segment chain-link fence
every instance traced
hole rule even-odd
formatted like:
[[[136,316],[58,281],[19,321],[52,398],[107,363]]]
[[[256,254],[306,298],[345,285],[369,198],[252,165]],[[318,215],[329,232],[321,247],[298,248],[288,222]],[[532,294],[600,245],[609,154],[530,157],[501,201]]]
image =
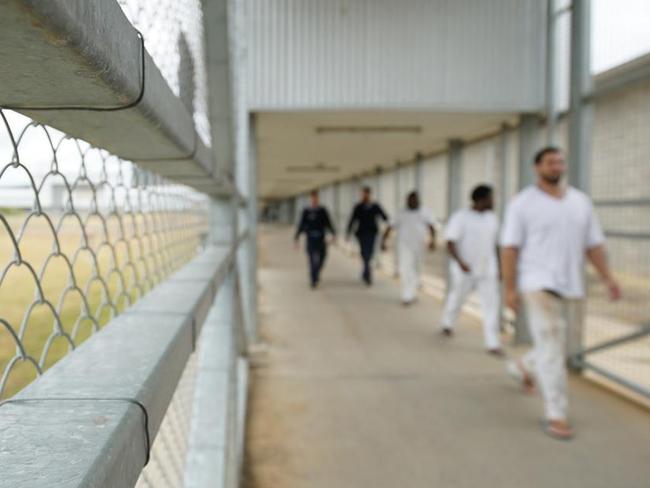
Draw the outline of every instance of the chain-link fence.
[[[226,246],[227,235],[216,245],[218,229],[209,232],[209,222],[217,228],[232,209],[231,181],[205,178],[223,155],[200,145],[211,146],[203,1],[199,0],[120,0],[110,3],[41,6],[18,18],[16,33],[29,41],[37,17],[45,12],[57,21],[37,25],[55,41],[56,58],[75,61],[57,68],[70,79],[109,91],[122,98],[124,87],[105,73],[128,77],[130,72],[121,65],[121,32],[133,33],[126,19],[141,33],[146,50],[175,97],[171,97],[148,57],[141,57],[140,95],[135,102],[111,111],[69,103],[48,104],[46,117],[36,109],[29,115],[92,141],[94,145],[6,108],[0,108],[0,407],[19,410],[32,402],[75,401],[100,412],[107,401],[139,407],[115,414],[119,428],[107,425],[110,415],[94,417],[92,440],[66,430],[86,428],[83,416],[52,430],[52,440],[40,441],[47,429],[38,426],[23,439],[2,445],[5,460],[29,444],[58,449],[60,440],[69,436],[84,446],[77,453],[62,451],[73,482],[89,476],[104,486],[131,486],[141,466],[129,449],[142,444],[142,432],[122,429],[137,410],[138,420],[143,416],[148,461],[135,486],[177,488],[214,472],[235,478],[240,465],[196,440],[197,434],[209,422],[210,442],[230,445],[240,441],[234,432],[219,430],[220,422],[231,422],[240,406],[227,389],[209,389],[225,375],[237,376],[234,346],[228,342],[198,336],[216,293],[239,284],[221,285],[239,272],[233,261],[244,232]],[[216,9],[231,7],[224,1],[204,15],[212,16],[215,33],[229,43],[229,24]],[[71,377],[78,374],[92,386],[108,384],[100,398],[75,385]],[[191,351],[208,345],[211,365],[221,359],[223,371],[216,373]],[[243,327],[241,299],[218,309],[236,309],[236,319],[228,320],[227,329]],[[113,346],[118,351],[137,348],[137,361],[122,360],[121,354],[102,354]],[[49,469],[58,459],[38,449],[33,458]],[[5,476],[31,485],[31,474],[18,468]],[[160,176],[169,175],[224,198],[215,198]],[[108,370],[117,366],[118,371],[91,375],[95,359]],[[220,59],[214,63],[234,71],[235,61]],[[26,79],[35,72],[29,62],[18,75]],[[117,320],[112,320],[145,295],[145,299]],[[131,136],[131,148],[112,143]],[[104,148],[141,161],[141,165],[117,156]],[[73,355],[73,351],[96,332],[100,333]],[[41,379],[36,380],[67,354],[72,353]],[[66,97],[77,92],[70,87],[60,86]],[[140,141],[140,134],[150,135],[155,144]],[[37,83],[25,83],[26,98]],[[65,475],[42,472],[38,476],[54,478]],[[213,408],[217,401],[229,406],[222,410]],[[193,126],[176,97],[192,116]],[[46,395],[34,394],[55,384]],[[19,52],[17,45],[10,42],[7,49]],[[23,8],[12,4],[3,13]],[[106,49],[92,51],[95,42]],[[232,88],[224,77],[222,89]],[[97,20],[105,29],[90,26]]]
[[[142,170],[133,164],[11,111],[1,110],[0,116],[0,335],[0,398],[9,398],[196,254],[202,245],[207,225],[207,201],[201,194]]]
[[[613,375],[624,380],[631,389],[642,391],[650,398],[650,190],[646,183],[650,173],[650,146],[647,135],[650,124],[650,82],[644,81],[599,98],[595,104],[595,112],[591,172],[591,194],[608,241],[608,249],[612,267],[623,291],[622,300],[614,302],[607,299],[607,292],[592,272],[588,276],[590,287],[584,346],[590,351],[584,358],[607,376]]]
[[[201,0],[117,0],[131,23],[142,33],[145,40],[145,47],[151,56],[175,95],[179,97],[193,116],[196,130],[204,143],[209,146],[211,141],[208,113],[208,92],[204,40],[204,27]]]

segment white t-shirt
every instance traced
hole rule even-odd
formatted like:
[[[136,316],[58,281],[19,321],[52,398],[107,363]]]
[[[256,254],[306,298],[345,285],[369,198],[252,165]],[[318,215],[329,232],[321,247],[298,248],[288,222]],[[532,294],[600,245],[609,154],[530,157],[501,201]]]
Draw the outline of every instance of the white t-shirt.
[[[417,209],[415,210],[404,210],[398,215],[391,225],[394,227],[397,233],[397,244],[398,248],[411,250],[415,252],[422,252],[428,242],[429,226],[433,226],[434,222],[428,212],[423,209]]]
[[[569,187],[562,198],[556,198],[546,193],[536,186],[529,186],[518,194],[508,206],[500,245],[507,247],[515,247],[519,249],[518,269],[518,289],[523,292],[539,291],[546,289],[555,291],[568,298],[581,298],[585,296],[584,276],[585,250],[604,243],[604,236],[589,198],[579,190]]]
[[[471,209],[463,209],[454,213],[447,224],[445,231],[445,240],[455,242],[458,255],[470,268],[472,277],[495,277],[498,273],[498,263],[496,255],[496,251],[498,240],[498,230],[499,224],[498,219],[493,211],[488,210],[481,212]],[[455,260],[451,260],[451,266],[460,267]]]

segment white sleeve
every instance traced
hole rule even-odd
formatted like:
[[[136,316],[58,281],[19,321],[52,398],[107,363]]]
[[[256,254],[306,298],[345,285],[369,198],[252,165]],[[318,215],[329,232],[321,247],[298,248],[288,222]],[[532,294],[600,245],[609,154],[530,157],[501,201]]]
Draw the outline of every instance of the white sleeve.
[[[525,234],[525,225],[517,205],[510,204],[507,209],[504,220],[500,243],[501,246],[506,247],[520,247],[524,244]]]
[[[431,213],[428,209],[422,209],[421,214],[424,222],[428,225],[430,225],[434,227],[436,226],[435,219],[432,215],[432,211]]]
[[[458,211],[453,214],[450,219],[446,226],[445,230],[444,237],[446,241],[457,241],[461,238],[462,234],[462,214]]]
[[[401,213],[398,213],[396,212],[391,220],[389,226],[395,229],[399,228],[400,222]]]
[[[596,247],[604,243],[605,237],[600,224],[597,216],[594,211],[593,207],[590,203],[590,211],[588,227],[587,231],[586,248],[589,249]]]

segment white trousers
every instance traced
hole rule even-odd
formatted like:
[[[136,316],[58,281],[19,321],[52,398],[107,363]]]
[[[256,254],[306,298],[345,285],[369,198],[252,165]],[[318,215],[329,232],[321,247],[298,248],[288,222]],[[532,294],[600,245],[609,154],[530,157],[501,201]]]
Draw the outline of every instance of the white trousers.
[[[446,300],[441,324],[441,328],[453,329],[462,308],[469,294],[474,290],[478,291],[483,314],[483,327],[485,348],[495,349],[500,347],[499,328],[500,307],[499,284],[496,276],[475,277],[468,273],[464,273],[458,266],[450,266],[450,277],[449,290]]]
[[[409,302],[415,299],[420,282],[420,267],[422,259],[423,250],[418,251],[403,245],[398,249],[398,266],[401,283],[401,299],[405,302]]]
[[[540,388],[544,402],[546,419],[567,420],[568,408],[566,355],[568,351],[567,342],[580,342],[581,326],[581,320],[583,301],[576,299],[564,299],[543,291],[539,291],[524,294],[523,298],[528,326],[533,342],[533,349],[521,358],[522,365],[535,376]],[[571,320],[572,333],[568,334],[568,320]],[[569,346],[570,350],[577,346]]]

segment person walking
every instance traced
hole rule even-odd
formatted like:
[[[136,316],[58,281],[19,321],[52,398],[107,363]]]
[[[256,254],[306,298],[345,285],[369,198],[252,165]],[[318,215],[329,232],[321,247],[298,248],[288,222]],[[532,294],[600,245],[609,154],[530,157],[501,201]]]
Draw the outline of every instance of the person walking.
[[[376,239],[379,231],[378,218],[387,221],[388,217],[382,208],[379,204],[371,200],[371,191],[370,187],[366,186],[361,189],[361,200],[353,209],[347,228],[347,237],[354,233],[358,241],[363,264],[362,279],[369,287],[372,283],[372,276],[371,263],[375,249]]]
[[[472,207],[459,210],[452,215],[445,229],[445,236],[448,252],[452,259],[449,264],[449,287],[441,323],[442,332],[447,336],[452,336],[459,313],[470,292],[477,289],[480,298],[483,315],[483,329],[485,346],[489,353],[499,356],[503,355],[499,335],[500,300],[499,289],[499,276],[497,252],[498,236],[498,219],[493,211],[493,189],[486,185],[479,185],[471,192]]]
[[[538,152],[534,159],[537,182],[521,191],[508,206],[501,238],[501,258],[506,304],[517,313],[523,303],[529,330],[533,340],[533,349],[520,359],[508,363],[508,372],[519,380],[527,391],[532,391],[536,381],[540,386],[545,408],[544,430],[549,436],[566,440],[574,435],[568,419],[567,379],[566,357],[567,349],[567,336],[578,337],[582,330],[580,322],[568,324],[567,317],[579,317],[585,293],[584,274],[585,257],[590,261],[607,287],[610,299],[620,299],[620,289],[608,266],[604,236],[588,196],[576,189],[561,182],[566,169],[564,154],[558,147],[546,147]]]
[[[420,266],[427,243],[427,235],[429,236],[428,247],[431,251],[435,249],[435,228],[432,218],[420,208],[420,200],[417,192],[413,191],[407,196],[406,209],[400,213],[394,221],[386,230],[383,236],[381,248],[387,250],[386,243],[393,228],[397,233],[397,239],[398,263],[401,282],[401,294],[402,304],[406,306],[411,305],[416,298],[419,281]]]
[[[305,232],[306,238],[306,251],[308,256],[311,288],[316,288],[320,280],[320,274],[324,264],[327,254],[327,250],[326,233],[329,231],[335,239],[337,233],[331,222],[327,209],[320,204],[318,191],[314,190],[310,194],[311,201],[310,205],[303,210],[294,237],[295,248],[299,249],[299,239],[301,234]]]

